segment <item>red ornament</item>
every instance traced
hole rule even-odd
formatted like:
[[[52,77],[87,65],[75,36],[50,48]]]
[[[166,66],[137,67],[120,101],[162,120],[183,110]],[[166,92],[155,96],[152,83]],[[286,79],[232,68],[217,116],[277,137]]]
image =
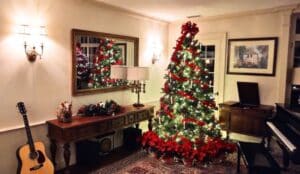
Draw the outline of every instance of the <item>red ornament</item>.
[[[121,59],[119,59],[112,65],[123,65],[123,63]]]
[[[186,63],[186,65],[190,67],[190,68],[195,70],[195,69],[197,65],[194,63],[189,63],[188,61],[184,62]]]
[[[169,93],[170,91],[170,87],[167,81],[164,85],[164,89],[162,90],[166,93]]]
[[[201,85],[201,87],[204,91],[205,90],[209,89],[209,85],[205,83]]]

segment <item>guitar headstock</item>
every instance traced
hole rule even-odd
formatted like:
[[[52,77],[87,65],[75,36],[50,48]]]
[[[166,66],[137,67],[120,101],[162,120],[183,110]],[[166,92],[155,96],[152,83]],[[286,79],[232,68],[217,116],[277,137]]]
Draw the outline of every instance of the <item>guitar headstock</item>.
[[[25,115],[27,111],[26,110],[24,103],[25,102],[18,102],[17,105],[18,108],[20,113],[23,115]]]

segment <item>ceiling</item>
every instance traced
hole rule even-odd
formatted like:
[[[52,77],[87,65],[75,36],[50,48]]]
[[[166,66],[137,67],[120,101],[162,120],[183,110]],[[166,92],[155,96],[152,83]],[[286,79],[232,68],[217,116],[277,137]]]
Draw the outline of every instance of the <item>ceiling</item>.
[[[173,21],[186,18],[188,16],[194,16],[199,15],[204,17],[221,15],[254,10],[272,8],[282,6],[295,4],[300,3],[300,0],[96,0],[96,1],[120,8],[143,15],[170,22]]]

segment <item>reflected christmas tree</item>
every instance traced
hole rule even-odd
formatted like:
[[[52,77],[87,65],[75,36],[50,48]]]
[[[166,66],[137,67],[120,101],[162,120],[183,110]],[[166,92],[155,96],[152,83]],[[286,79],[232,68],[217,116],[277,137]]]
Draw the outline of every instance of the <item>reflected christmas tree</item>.
[[[104,38],[99,38],[100,40],[96,55],[93,59],[90,76],[89,75],[89,80],[88,87],[91,88],[103,88],[115,86],[121,86],[126,84],[127,82],[123,80],[119,80],[113,79],[110,78],[110,66],[113,65],[121,65],[123,64],[121,58],[121,51],[120,49],[115,43],[112,39]]]

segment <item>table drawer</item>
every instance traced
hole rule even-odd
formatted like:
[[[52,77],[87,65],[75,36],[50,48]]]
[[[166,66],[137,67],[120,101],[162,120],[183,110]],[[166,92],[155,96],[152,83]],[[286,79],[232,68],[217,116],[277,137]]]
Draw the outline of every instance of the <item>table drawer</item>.
[[[125,124],[127,124],[125,125],[132,124],[135,122],[135,116],[133,113],[126,116]]]
[[[102,133],[104,133],[110,130],[110,123],[108,122],[102,122],[104,123],[95,124],[82,127],[73,128],[63,132],[64,141],[71,140],[79,139],[83,137],[87,137],[96,135]]]
[[[149,112],[147,109],[146,111],[142,111],[137,113],[136,116],[136,121],[138,121],[147,120],[149,117]]]
[[[98,128],[97,125],[90,125],[88,126],[80,127],[69,129],[67,130],[69,131],[64,131],[63,134],[63,141],[69,141],[74,140],[79,138],[84,137],[91,134],[96,134],[94,133],[98,132]]]
[[[125,122],[125,117],[122,117],[112,120],[112,129],[119,128],[123,126],[124,126]]]

